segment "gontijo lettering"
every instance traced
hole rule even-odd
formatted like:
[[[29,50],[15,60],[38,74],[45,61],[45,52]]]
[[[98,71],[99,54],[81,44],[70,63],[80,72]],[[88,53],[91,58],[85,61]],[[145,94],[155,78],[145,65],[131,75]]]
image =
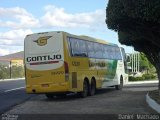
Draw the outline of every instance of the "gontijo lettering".
[[[63,57],[59,54],[56,55],[51,55],[39,56],[31,57],[27,57],[26,60],[27,62],[31,62],[35,61],[33,62],[38,61],[44,61],[48,60],[47,61],[54,60],[58,59],[57,60],[62,58]]]

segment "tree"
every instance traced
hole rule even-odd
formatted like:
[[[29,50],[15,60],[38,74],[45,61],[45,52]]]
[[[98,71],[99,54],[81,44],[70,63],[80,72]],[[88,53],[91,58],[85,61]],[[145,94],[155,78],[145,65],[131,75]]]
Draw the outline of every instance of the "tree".
[[[133,46],[135,50],[145,53],[145,54],[149,60],[155,67],[156,68],[159,80],[159,95],[160,93],[160,39],[160,0],[109,0],[108,5],[106,11],[106,23],[109,29],[111,29],[118,32],[118,34],[119,42],[126,45],[131,46]]]
[[[149,62],[145,54],[144,53],[140,53],[140,71],[146,71],[147,69],[147,72],[151,73],[155,73],[155,69],[153,65]]]
[[[140,53],[140,71],[150,70],[149,69],[149,62],[145,55],[142,53]]]
[[[9,79],[10,77],[10,68],[6,65],[0,64],[0,79]]]
[[[7,65],[3,64],[0,64],[0,79],[9,79],[10,77],[13,78],[20,78],[24,77],[24,67],[22,66],[13,65],[10,69],[9,65],[5,64]]]
[[[13,65],[11,70],[12,74],[12,78],[20,78],[24,77],[24,67],[22,66]]]

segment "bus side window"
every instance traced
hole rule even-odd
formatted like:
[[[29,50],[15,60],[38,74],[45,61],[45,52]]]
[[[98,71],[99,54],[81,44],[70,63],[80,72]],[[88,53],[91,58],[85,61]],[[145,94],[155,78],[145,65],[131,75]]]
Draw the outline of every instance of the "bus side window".
[[[69,40],[71,49],[71,55],[73,56],[86,57],[87,57],[87,53],[85,41],[78,39],[74,38],[70,38]]]
[[[97,51],[96,49],[97,58],[103,58],[103,44],[97,43]]]
[[[111,46],[111,59],[116,59],[115,51],[115,47],[113,46]]]
[[[119,54],[118,47],[116,47],[115,50],[115,59],[119,59]]]
[[[113,46],[110,46],[110,59],[115,59],[114,48]]]
[[[118,46],[116,49],[117,59],[120,59],[121,61],[122,58],[121,54],[120,49]]]
[[[108,45],[110,46],[107,46],[108,58],[108,59],[112,59],[112,46]]]
[[[72,39],[71,41],[72,53],[73,56],[77,56],[79,52],[79,45],[77,40],[76,39]]]
[[[86,42],[83,40],[78,40],[80,50],[79,48],[79,55],[83,57],[87,57],[88,56],[87,53]]]
[[[88,42],[87,40],[86,44],[87,43],[88,57],[94,58],[95,54],[94,50],[94,46],[93,42]]]
[[[101,44],[97,43],[94,43],[94,48],[95,54],[95,58],[102,58],[102,57]]]
[[[103,54],[104,58],[109,58],[108,55],[109,57],[108,53],[109,55],[108,49],[108,45],[104,45],[104,56]]]

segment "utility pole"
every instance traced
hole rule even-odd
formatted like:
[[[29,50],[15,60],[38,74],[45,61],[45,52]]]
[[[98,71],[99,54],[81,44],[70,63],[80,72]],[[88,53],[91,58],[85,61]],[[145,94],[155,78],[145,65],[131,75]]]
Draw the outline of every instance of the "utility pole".
[[[10,80],[12,77],[12,69],[11,66],[12,68],[11,64],[12,64],[10,59],[9,69],[10,67]]]

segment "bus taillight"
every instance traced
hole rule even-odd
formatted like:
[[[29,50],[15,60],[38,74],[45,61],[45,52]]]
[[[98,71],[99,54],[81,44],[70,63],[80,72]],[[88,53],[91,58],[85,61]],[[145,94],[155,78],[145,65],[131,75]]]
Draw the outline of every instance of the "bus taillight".
[[[68,81],[69,79],[69,70],[68,63],[66,62],[64,62],[65,75],[65,80]]]

